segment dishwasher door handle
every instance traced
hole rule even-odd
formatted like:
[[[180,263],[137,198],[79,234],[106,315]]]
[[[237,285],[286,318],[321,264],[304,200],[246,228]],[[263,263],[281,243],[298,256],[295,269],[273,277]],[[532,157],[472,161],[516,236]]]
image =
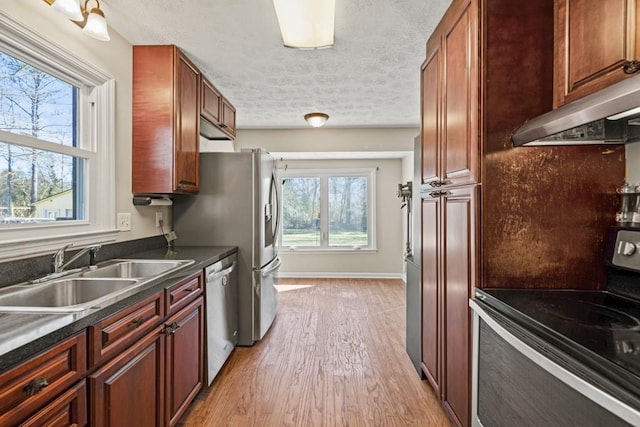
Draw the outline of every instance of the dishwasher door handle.
[[[229,274],[232,273],[236,266],[237,263],[238,262],[234,261],[231,266],[224,270],[222,270],[218,272],[209,273],[206,278],[208,282],[216,280],[221,277]]]
[[[276,258],[269,266],[267,269],[263,270],[261,274],[263,276],[261,277],[266,277],[272,272],[280,267],[281,263],[281,262],[280,258]]]

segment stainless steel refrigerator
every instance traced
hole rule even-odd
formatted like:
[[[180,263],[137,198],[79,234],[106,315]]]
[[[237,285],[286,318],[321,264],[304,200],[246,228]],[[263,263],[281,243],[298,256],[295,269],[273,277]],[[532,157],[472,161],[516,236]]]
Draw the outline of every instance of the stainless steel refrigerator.
[[[200,188],[197,195],[177,198],[173,206],[173,221],[178,245],[238,245],[239,338],[238,345],[249,346],[263,337],[275,319],[277,308],[276,274],[280,265],[276,247],[280,207],[276,179],[275,160],[268,152],[258,149],[252,149],[239,152],[221,153],[201,153],[200,158]]]

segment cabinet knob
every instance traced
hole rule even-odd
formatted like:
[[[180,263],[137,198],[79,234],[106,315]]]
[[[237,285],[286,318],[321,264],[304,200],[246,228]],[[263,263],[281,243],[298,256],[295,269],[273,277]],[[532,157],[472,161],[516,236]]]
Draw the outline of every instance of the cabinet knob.
[[[431,191],[433,192],[429,192],[429,196],[433,197],[431,198],[436,198],[441,196],[442,192],[443,191]]]
[[[442,184],[442,182],[438,180],[434,180],[426,183],[432,187],[440,187]]]
[[[24,387],[23,392],[29,396],[33,396],[39,393],[46,387],[50,384],[47,381],[44,377],[37,377]]]
[[[180,328],[180,325],[176,322],[171,323],[173,324],[167,325],[166,325],[163,331],[164,334],[166,335],[170,335],[174,334],[176,330]]]
[[[136,328],[142,325],[143,322],[144,324],[144,317],[140,317],[140,318],[133,320],[132,323]]]
[[[640,61],[636,60],[631,60],[633,61],[625,61],[624,65],[623,66],[623,70],[625,74],[634,74],[639,71],[640,71]]]

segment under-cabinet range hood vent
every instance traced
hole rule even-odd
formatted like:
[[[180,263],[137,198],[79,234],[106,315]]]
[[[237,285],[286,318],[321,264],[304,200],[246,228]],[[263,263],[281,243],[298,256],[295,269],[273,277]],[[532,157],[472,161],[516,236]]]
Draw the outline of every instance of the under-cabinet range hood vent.
[[[537,117],[524,123],[512,136],[513,146],[568,145],[601,144],[618,144],[640,140],[640,89],[640,76],[635,76]]]

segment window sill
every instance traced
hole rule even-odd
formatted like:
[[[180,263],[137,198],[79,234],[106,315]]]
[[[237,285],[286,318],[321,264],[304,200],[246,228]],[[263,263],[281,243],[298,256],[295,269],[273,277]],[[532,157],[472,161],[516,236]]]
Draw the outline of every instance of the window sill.
[[[118,230],[100,230],[73,234],[63,234],[56,236],[35,238],[26,240],[17,240],[0,243],[0,262],[4,262],[43,255],[52,254],[57,250],[67,244],[73,244],[73,246],[78,248],[91,245],[112,242],[116,240],[118,235]]]
[[[330,254],[334,254],[338,253],[343,254],[368,254],[377,253],[377,248],[365,248],[361,249],[343,248],[301,248],[279,247],[278,249],[279,253],[300,254],[319,254],[323,253]]]

